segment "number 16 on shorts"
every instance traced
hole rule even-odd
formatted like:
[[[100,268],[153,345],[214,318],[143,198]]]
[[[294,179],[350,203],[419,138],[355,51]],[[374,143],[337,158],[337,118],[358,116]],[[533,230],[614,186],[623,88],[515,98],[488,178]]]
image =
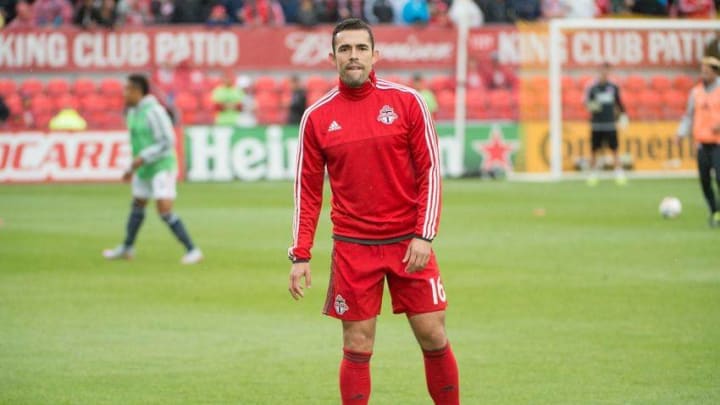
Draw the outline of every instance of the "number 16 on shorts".
[[[437,279],[433,278],[427,279],[431,286],[433,299],[433,305],[438,305],[439,302],[446,303],[446,294],[442,283],[439,276]]]

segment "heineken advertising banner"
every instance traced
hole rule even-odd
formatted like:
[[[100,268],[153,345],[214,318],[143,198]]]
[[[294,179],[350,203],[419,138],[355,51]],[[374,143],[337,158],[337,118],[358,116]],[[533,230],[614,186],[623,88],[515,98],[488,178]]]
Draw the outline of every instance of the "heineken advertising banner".
[[[692,139],[687,138],[678,144],[675,135],[679,123],[675,121],[657,121],[653,122],[633,122],[625,129],[619,132],[619,155],[628,157],[634,170],[647,171],[689,170],[696,168],[695,157],[695,150]],[[550,167],[550,152],[548,122],[537,122],[525,122],[520,127],[524,140],[523,169],[528,172],[548,172]],[[563,162],[562,166],[564,171],[575,171],[575,163],[580,159],[587,159],[590,155],[590,128],[588,122],[564,122],[563,127],[563,135],[562,144]]]
[[[273,180],[287,180],[293,178],[297,143],[298,128],[294,126],[262,126],[250,128],[241,128],[210,126],[192,126],[185,129],[185,148],[187,181],[229,181],[237,179],[244,181]],[[454,136],[453,126],[440,124],[437,129],[440,147],[442,172],[445,176],[455,177],[491,171],[512,171],[516,154],[519,149],[518,127],[516,123],[475,124],[467,127],[464,145],[459,145]]]

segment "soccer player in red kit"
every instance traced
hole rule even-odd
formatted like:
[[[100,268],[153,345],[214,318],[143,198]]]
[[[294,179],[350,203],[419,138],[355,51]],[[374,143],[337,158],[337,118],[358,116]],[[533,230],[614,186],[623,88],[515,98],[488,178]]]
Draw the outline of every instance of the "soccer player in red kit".
[[[412,89],[376,78],[373,68],[379,56],[370,27],[359,19],[348,19],[338,23],[333,32],[330,59],[339,73],[339,85],[306,110],[300,125],[295,187],[294,239],[289,254],[292,264],[288,289],[295,300],[304,296],[303,280],[306,288],[311,285],[311,249],[322,202],[324,177],[327,169],[332,193],[333,248],[330,280],[324,314],[342,320],[344,353],[340,368],[340,389],[343,405],[367,404],[371,391],[369,363],[373,349],[377,316],[380,312],[384,283],[387,278],[394,313],[405,313],[423,353],[428,391],[435,404],[450,405],[459,403],[458,368],[445,331],[446,297],[431,243],[437,232],[440,214],[441,183],[437,136],[427,107],[419,94]]]

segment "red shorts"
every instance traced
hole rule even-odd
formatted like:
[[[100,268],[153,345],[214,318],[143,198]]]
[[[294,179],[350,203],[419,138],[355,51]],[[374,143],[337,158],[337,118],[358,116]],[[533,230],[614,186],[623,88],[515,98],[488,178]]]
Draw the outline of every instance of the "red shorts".
[[[387,277],[394,313],[417,314],[444,310],[447,305],[445,292],[440,279],[439,269],[433,252],[427,266],[423,270],[409,274],[405,270],[406,265],[402,261],[411,240],[402,241],[397,243],[380,245],[366,245],[336,240],[333,249],[330,281],[323,313],[329,316],[344,320],[355,321],[370,319],[380,314],[383,294],[384,281]]]

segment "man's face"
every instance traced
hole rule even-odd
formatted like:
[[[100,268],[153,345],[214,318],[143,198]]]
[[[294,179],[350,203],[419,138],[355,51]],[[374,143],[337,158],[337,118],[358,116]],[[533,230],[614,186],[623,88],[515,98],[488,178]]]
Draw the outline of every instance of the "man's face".
[[[331,62],[335,64],[342,82],[351,87],[358,87],[366,82],[371,71],[379,56],[377,51],[372,49],[370,40],[370,36],[368,32],[364,30],[348,30],[339,32],[335,38],[335,46],[334,53],[329,54]]]
[[[716,77],[716,75],[712,68],[707,64],[703,63],[701,66],[701,80],[706,83],[710,83],[714,81]]]
[[[137,105],[142,97],[141,91],[132,82],[128,81],[125,86],[124,92],[125,102],[126,106],[132,107]]]
[[[605,66],[602,66],[600,70],[600,81],[603,82],[607,82],[609,77],[609,67]]]

